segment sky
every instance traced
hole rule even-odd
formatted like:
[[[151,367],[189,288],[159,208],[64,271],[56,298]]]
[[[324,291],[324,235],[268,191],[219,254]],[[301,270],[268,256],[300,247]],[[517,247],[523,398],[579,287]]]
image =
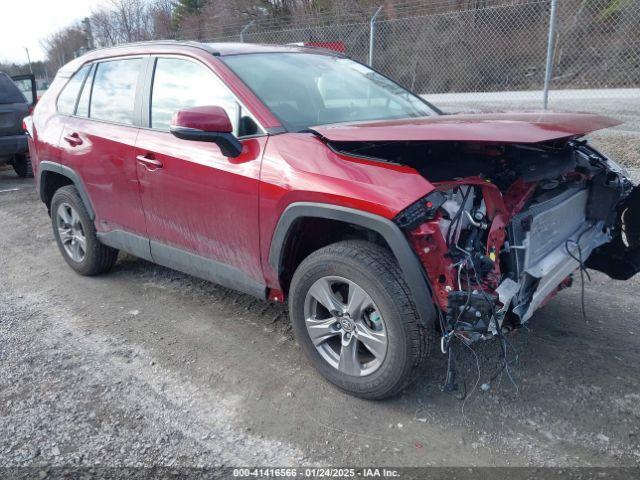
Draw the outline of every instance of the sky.
[[[40,44],[40,40],[87,16],[94,9],[102,5],[107,5],[109,0],[0,0],[0,62],[4,61],[20,63],[27,63],[25,48],[27,46],[32,61],[44,60],[44,52]]]

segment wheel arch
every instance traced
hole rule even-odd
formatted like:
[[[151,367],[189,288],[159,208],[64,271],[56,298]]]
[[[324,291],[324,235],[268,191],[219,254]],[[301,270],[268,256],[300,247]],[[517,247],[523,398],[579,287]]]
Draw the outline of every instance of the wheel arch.
[[[50,208],[51,201],[56,190],[65,185],[74,185],[78,191],[91,220],[95,220],[95,211],[82,182],[78,174],[71,168],[55,162],[49,161],[41,161],[38,168],[39,176],[38,180],[39,190],[39,194],[42,201]]]
[[[326,204],[306,202],[300,202],[289,205],[280,217],[272,238],[268,260],[270,265],[277,274],[279,279],[284,279],[285,285],[280,285],[286,289],[287,257],[296,235],[296,226],[305,221],[314,220],[320,220],[326,222],[334,222],[344,227],[345,233],[352,232],[354,228],[368,233],[374,239],[381,239],[386,245],[394,256],[410,289],[412,298],[422,322],[426,326],[432,326],[436,317],[435,307],[432,300],[431,291],[423,268],[404,235],[397,225],[390,220],[375,214],[341,206]]]

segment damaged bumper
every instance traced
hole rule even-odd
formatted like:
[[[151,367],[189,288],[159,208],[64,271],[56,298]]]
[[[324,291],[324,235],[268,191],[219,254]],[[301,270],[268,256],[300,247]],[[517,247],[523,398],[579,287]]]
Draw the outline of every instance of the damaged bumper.
[[[575,164],[571,171],[554,178],[518,179],[506,189],[481,176],[434,183],[437,190],[396,217],[396,222],[406,233],[429,278],[435,301],[446,319],[444,330],[462,333],[470,340],[493,335],[499,327],[516,327],[524,323],[560,290],[571,285],[572,275],[578,269],[590,268],[601,271],[615,279],[626,280],[640,271],[640,191],[617,165],[584,144],[576,142],[570,146]]]

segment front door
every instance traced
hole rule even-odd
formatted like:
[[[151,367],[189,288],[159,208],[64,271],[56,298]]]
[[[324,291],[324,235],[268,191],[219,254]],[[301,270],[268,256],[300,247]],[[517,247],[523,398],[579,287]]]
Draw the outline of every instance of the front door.
[[[208,67],[191,59],[175,57],[161,58],[156,59],[150,98],[149,129],[141,129],[137,139],[135,155],[148,234],[151,241],[151,252],[154,261],[256,295],[264,295],[264,283],[259,254],[258,191],[260,164],[267,137],[263,136],[242,139],[242,133],[237,130],[237,124],[247,125],[252,120],[240,122],[241,108],[226,87]],[[214,143],[179,140],[168,131],[173,112],[182,108],[214,104],[225,108],[243,144],[243,152],[238,158],[226,158]]]

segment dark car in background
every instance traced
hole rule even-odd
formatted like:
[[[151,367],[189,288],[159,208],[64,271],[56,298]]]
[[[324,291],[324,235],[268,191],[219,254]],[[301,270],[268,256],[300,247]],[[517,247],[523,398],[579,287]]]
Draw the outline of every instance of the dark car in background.
[[[35,81],[33,75],[22,75],[13,79],[5,73],[0,72],[0,165],[10,163],[19,177],[25,178],[33,176],[28,150],[27,138],[22,126],[24,118],[29,114],[36,100]],[[16,81],[26,85],[31,85],[31,100],[27,99],[18,86]]]

